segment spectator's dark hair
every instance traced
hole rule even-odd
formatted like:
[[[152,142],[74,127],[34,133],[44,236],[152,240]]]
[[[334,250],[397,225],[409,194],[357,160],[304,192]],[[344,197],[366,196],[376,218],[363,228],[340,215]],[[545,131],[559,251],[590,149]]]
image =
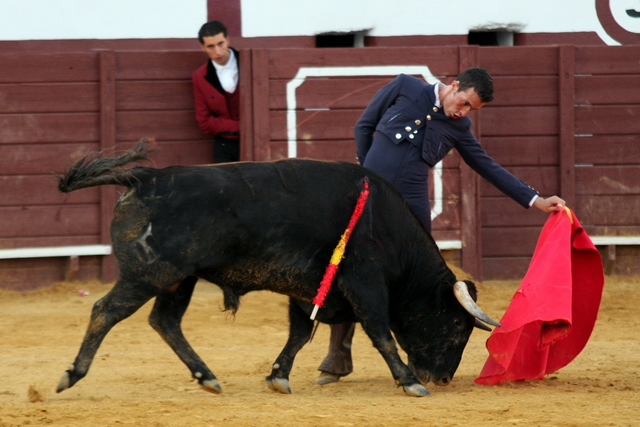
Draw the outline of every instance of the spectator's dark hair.
[[[491,102],[493,99],[493,81],[489,73],[485,69],[479,68],[469,68],[460,73],[456,80],[459,82],[458,91],[464,91],[473,88],[483,103]]]
[[[215,21],[210,21],[204,24],[199,31],[198,38],[201,44],[204,44],[204,37],[214,36],[218,34],[222,33],[225,38],[228,36],[228,32],[226,26],[220,22],[213,20]]]

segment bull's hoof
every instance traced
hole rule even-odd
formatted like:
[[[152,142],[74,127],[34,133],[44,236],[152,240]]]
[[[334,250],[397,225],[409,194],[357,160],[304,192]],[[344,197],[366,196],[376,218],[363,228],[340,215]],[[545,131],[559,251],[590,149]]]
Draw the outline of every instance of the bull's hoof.
[[[403,386],[404,392],[410,396],[417,397],[421,397],[430,395],[430,393],[422,384],[416,383],[418,384],[407,385]]]
[[[61,379],[60,380],[56,390],[57,394],[67,389],[71,386],[70,383],[70,378],[69,371],[65,371]]]
[[[278,392],[285,394],[291,394],[292,392],[289,383],[288,379],[282,378],[276,378],[270,379],[272,378],[267,377],[266,381],[268,386],[270,390]]]
[[[218,379],[210,379],[212,380],[207,380],[199,381],[199,384],[202,389],[208,392],[215,393],[213,394],[218,394],[222,392],[221,386],[217,380]]]
[[[315,383],[317,385],[325,385],[333,383],[339,382],[341,376],[337,374],[322,371]]]

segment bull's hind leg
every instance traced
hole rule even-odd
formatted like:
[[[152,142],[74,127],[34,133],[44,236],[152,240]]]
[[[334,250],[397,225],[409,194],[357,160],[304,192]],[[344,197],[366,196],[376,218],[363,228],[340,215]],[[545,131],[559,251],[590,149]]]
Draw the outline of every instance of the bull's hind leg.
[[[290,298],[289,301],[289,311],[290,329],[288,341],[278,357],[272,366],[272,371],[270,375],[266,377],[267,386],[272,390],[287,394],[291,394],[291,389],[289,385],[289,375],[294,363],[295,356],[300,350],[309,340],[311,336],[313,328],[313,322],[305,312]]]
[[[184,336],[181,327],[182,318],[189,304],[196,283],[198,278],[194,276],[189,276],[181,282],[175,290],[163,292],[156,297],[155,304],[149,318],[149,323],[153,327],[187,367],[203,389],[210,392],[220,393],[222,389],[216,378],[206,365],[192,348]]]
[[[94,357],[100,345],[107,334],[117,323],[125,319],[134,313],[155,295],[155,289],[148,284],[127,282],[119,279],[110,292],[93,305],[90,321],[78,354],[73,364],[66,370],[57,387],[57,393],[70,388],[87,374]]]

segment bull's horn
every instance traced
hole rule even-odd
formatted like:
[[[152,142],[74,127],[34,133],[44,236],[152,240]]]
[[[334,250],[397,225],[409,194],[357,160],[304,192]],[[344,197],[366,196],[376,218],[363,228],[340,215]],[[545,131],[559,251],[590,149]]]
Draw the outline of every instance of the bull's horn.
[[[485,331],[492,332],[492,329],[479,320],[478,319],[474,319],[475,323],[474,322],[474,327]]]
[[[455,297],[466,310],[472,315],[476,318],[486,323],[498,327],[502,326],[499,323],[492,319],[480,309],[480,308],[475,302],[469,293],[468,288],[466,283],[462,281],[457,281],[454,285],[453,289]]]

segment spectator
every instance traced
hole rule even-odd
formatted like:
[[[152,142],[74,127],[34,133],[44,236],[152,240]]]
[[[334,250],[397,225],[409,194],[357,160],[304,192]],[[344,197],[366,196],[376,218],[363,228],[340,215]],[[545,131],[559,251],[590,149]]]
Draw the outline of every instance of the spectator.
[[[240,160],[239,131],[239,90],[238,86],[239,70],[238,52],[229,45],[230,40],[225,25],[217,21],[210,21],[202,26],[198,35],[202,50],[206,53],[210,60],[193,73],[192,80],[194,95],[196,120],[203,133],[214,135],[214,146],[213,151],[214,163],[234,162]]]

